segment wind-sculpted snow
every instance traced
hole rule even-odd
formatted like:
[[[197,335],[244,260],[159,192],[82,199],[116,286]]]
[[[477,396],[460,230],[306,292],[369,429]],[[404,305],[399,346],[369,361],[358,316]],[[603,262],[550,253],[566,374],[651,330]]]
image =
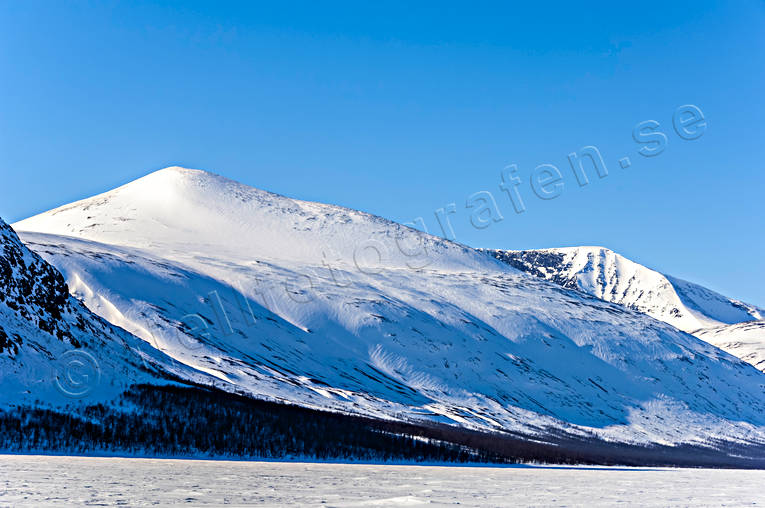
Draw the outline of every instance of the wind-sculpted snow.
[[[606,301],[613,302],[637,310],[692,334],[754,365],[763,371],[765,356],[765,332],[761,326],[743,326],[744,323],[764,319],[765,310],[724,296],[696,284],[662,274],[632,261],[610,250],[599,247],[573,247],[522,251],[486,251],[494,257],[514,267],[567,288],[578,290]]]
[[[64,273],[72,292],[99,315],[147,341],[179,362],[229,383],[231,388],[261,397],[387,418],[423,419],[480,428],[539,433],[561,431],[641,442],[707,442],[720,439],[765,443],[765,375],[719,349],[642,314],[524,274],[477,251],[363,213],[332,206],[297,201],[240,185],[209,173],[171,168],[91,199],[63,207],[19,223],[24,241]]]

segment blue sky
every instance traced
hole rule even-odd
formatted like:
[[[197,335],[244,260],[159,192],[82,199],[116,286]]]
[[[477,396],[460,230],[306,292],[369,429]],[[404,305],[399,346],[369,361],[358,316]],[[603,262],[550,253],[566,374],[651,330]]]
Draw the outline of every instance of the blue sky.
[[[653,268],[706,285],[734,297],[765,306],[764,158],[765,2],[646,2],[617,8],[613,3],[517,5],[498,3],[332,3],[178,2],[4,2],[0,3],[0,169],[3,183],[0,216],[11,222],[114,187],[165,166],[179,165],[210,170],[251,185],[298,198],[341,204],[407,223],[420,216],[431,233],[442,234],[433,211],[455,202],[457,211],[450,216],[456,239],[471,246],[515,249],[579,245],[605,245]],[[610,174],[578,187],[566,155],[590,144],[599,148]],[[472,227],[466,201],[471,194],[485,190],[491,192],[504,219],[481,229]],[[683,140],[672,128],[673,112],[686,103],[696,105],[706,117],[706,131],[696,140]],[[533,169],[541,164],[553,164],[561,171],[563,190],[555,199],[539,200],[529,183]],[[668,140],[662,153],[642,158],[632,134],[636,123],[655,119]],[[517,163],[526,212],[516,214],[507,194],[499,189],[501,170]],[[631,166],[623,170],[616,161],[628,155]]]

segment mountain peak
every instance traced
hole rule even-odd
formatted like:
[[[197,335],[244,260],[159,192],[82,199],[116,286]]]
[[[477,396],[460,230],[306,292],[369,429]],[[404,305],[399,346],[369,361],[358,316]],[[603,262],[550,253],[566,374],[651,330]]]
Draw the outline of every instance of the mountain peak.
[[[184,178],[199,178],[222,179],[228,180],[216,173],[207,170],[183,167],[181,166],[170,166],[152,172],[134,182],[144,178],[155,177],[160,177],[175,178],[179,177]]]
[[[164,255],[168,252],[206,256],[213,246],[239,260],[273,259],[307,262],[316,266],[324,266],[329,262],[352,266],[367,262],[389,268],[414,266],[461,270],[468,268],[496,269],[501,266],[492,259],[465,247],[366,213],[333,205],[297,200],[255,188],[207,171],[172,166],[154,172],[108,192],[63,206],[16,223],[14,227],[20,231],[65,235],[107,244],[151,249]]]
[[[172,187],[186,182],[195,181],[199,182],[206,181],[223,181],[234,182],[214,173],[206,170],[187,168],[179,166],[170,166],[165,168],[154,171],[146,175],[121,186],[106,193],[118,191],[124,191],[124,189],[131,189],[142,186],[159,186],[160,188]]]
[[[169,166],[156,171],[154,173],[167,172],[190,173],[212,173],[208,171],[192,168],[188,168],[180,166],[175,165],[173,166]]]

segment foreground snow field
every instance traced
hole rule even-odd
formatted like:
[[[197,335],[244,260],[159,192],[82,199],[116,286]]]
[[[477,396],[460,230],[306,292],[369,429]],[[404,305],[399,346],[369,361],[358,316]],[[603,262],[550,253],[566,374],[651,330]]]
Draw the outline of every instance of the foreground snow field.
[[[410,506],[414,505],[507,506],[612,506],[618,503],[646,506],[765,506],[765,471],[694,469],[647,469],[536,467],[460,467],[211,461],[143,459],[22,456],[0,456],[0,506],[127,505],[246,505],[283,506],[287,504],[334,506]]]

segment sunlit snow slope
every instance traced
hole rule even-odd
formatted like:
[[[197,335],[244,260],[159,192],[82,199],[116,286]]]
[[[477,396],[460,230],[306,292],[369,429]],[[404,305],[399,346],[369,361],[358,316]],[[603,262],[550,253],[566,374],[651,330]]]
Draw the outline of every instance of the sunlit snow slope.
[[[701,286],[657,272],[602,247],[573,247],[522,251],[495,250],[487,252],[512,266],[565,287],[582,291],[595,297],[640,311],[699,337],[762,369],[765,352],[765,328],[754,325],[743,327],[743,323],[765,318],[765,310],[743,302],[726,297]]]
[[[63,272],[73,293],[96,313],[140,337],[172,357],[257,396],[389,418],[419,418],[483,428],[498,428],[540,433],[557,430],[642,442],[705,442],[714,438],[765,442],[765,374],[710,345],[643,314],[572,291],[521,272],[482,253],[364,213],[335,206],[298,201],[245,186],[210,173],[170,167],[107,193],[47,212],[16,224],[24,241]]]

